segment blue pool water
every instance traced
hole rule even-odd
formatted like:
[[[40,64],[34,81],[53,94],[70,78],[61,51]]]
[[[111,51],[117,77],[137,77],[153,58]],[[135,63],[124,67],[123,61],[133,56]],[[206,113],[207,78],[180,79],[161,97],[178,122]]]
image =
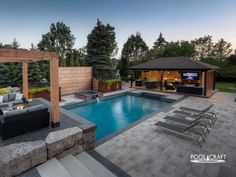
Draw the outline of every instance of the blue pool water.
[[[171,103],[168,101],[160,100],[156,99],[152,99],[144,97],[132,95],[122,95],[97,102],[89,103],[66,108],[68,110],[73,113],[94,123],[97,125],[96,135],[96,139],[99,140],[119,130],[128,126],[138,120],[159,110],[164,106]]]

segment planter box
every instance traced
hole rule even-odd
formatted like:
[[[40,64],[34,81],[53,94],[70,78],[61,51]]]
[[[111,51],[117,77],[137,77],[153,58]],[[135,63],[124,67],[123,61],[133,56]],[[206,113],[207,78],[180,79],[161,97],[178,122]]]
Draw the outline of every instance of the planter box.
[[[101,82],[99,82],[98,87],[98,91],[103,92],[108,92],[117,90],[121,90],[121,82],[117,82],[112,84],[113,85],[109,85],[105,83]]]
[[[36,93],[33,93],[35,94],[29,93],[29,99],[37,98],[41,98],[40,97],[45,99],[49,101],[51,101],[50,94],[50,92],[40,92]]]

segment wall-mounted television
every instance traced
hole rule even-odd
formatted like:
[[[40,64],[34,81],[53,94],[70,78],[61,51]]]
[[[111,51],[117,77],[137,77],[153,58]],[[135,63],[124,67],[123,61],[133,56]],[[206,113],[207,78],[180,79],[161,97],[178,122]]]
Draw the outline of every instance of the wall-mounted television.
[[[184,80],[199,80],[200,76],[200,73],[198,72],[182,72],[181,75],[181,79]]]

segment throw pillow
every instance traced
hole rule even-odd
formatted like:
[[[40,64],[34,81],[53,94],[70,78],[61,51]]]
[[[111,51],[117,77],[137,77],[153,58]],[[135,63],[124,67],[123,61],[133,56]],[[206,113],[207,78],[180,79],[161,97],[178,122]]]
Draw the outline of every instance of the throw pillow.
[[[9,101],[14,101],[16,96],[16,93],[10,93],[8,96]]]
[[[0,95],[0,105],[3,101],[3,97],[4,96]]]
[[[8,102],[9,101],[8,98],[8,94],[4,94],[3,97],[3,102]]]
[[[22,100],[23,96],[23,94],[16,94],[15,101],[19,101]]]

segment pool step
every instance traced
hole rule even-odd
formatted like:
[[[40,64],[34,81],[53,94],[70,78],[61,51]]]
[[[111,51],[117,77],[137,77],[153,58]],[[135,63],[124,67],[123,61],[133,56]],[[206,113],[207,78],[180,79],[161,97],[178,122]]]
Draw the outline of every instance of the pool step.
[[[44,163],[36,168],[38,171],[41,177],[73,177],[70,174],[56,158],[54,158]]]
[[[36,168],[38,171],[41,177],[117,177],[114,174],[101,164],[87,153],[86,152],[82,152],[82,153],[76,156],[76,157],[72,155],[68,155],[62,159],[58,160],[54,158],[44,163],[37,167]]]
[[[95,175],[94,175],[79,161],[76,157],[72,155],[69,155],[65,157],[59,160],[59,161],[65,168],[70,174],[73,177],[95,177]]]
[[[85,152],[83,152],[75,157],[85,166],[94,174],[97,176],[95,177],[116,177],[115,175],[101,164],[87,153]]]

